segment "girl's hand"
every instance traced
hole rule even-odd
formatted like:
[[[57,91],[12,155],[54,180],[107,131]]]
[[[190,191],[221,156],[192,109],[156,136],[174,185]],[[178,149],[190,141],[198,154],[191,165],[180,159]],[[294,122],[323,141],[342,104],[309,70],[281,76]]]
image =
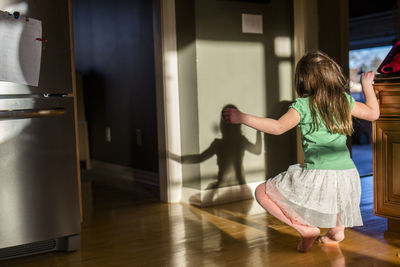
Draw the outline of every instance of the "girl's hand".
[[[361,83],[363,86],[367,86],[372,84],[373,81],[375,76],[375,72],[373,71],[368,71],[370,72],[362,73],[361,76]]]
[[[351,111],[352,116],[361,119],[370,121],[374,121],[379,118],[380,112],[379,106],[373,86],[373,80],[376,74],[372,71],[361,74],[361,80],[362,88],[365,98],[365,103],[363,103],[356,101],[352,110]]]
[[[222,117],[225,122],[234,124],[238,124],[242,123],[242,114],[239,110],[232,108],[224,108],[222,112]]]

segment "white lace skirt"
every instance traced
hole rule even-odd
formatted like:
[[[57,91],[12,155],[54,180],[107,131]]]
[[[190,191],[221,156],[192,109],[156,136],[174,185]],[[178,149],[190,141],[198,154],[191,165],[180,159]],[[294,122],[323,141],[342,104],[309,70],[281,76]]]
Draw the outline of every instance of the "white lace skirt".
[[[297,164],[289,166],[288,170],[266,181],[266,193],[282,210],[293,222],[325,228],[331,228],[337,226],[351,227],[363,225],[359,205],[360,205],[361,191],[360,178],[357,169],[339,170],[326,170],[306,169]]]

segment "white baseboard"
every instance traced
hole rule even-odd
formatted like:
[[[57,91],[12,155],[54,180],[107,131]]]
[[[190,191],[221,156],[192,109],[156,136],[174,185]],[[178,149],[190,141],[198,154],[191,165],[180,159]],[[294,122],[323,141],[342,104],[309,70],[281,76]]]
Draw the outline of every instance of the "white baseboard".
[[[250,184],[237,185],[212,189],[199,190],[185,187],[182,188],[182,202],[201,207],[205,207],[220,204],[233,202],[242,200],[253,199],[254,197],[254,192],[256,187],[264,181],[259,181],[261,182],[249,183]]]
[[[126,182],[134,182],[141,183],[154,186],[159,187],[159,175],[158,173],[141,170],[136,169],[129,167],[111,163],[96,160],[92,160],[92,167],[90,171],[101,176],[102,178],[113,180],[117,182],[119,181]]]

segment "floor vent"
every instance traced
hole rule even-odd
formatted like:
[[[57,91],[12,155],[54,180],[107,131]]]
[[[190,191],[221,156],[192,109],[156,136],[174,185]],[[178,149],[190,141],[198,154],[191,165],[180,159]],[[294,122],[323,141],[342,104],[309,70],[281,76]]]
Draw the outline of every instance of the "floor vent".
[[[52,240],[48,240],[37,242],[27,244],[11,247],[0,249],[0,260],[8,259],[18,257],[30,255],[49,251],[55,250],[57,243],[55,239],[50,239]]]

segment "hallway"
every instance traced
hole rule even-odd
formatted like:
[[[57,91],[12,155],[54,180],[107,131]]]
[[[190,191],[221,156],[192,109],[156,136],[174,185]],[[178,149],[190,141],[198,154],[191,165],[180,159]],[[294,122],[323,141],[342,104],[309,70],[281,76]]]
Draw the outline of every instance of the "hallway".
[[[253,266],[393,266],[400,265],[400,259],[395,254],[400,252],[400,241],[389,234],[383,234],[387,226],[385,219],[373,215],[372,188],[372,176],[361,178],[363,191],[361,204],[364,226],[346,230],[346,239],[338,247],[315,244],[310,252],[305,254],[298,253],[296,249],[298,238],[294,231],[262,211],[254,200],[245,201],[202,209],[184,204],[161,204],[150,188],[135,186],[128,194],[115,190],[98,183],[93,182],[93,210],[83,225],[82,234],[82,250],[72,253],[50,253],[1,262],[0,266]]]

